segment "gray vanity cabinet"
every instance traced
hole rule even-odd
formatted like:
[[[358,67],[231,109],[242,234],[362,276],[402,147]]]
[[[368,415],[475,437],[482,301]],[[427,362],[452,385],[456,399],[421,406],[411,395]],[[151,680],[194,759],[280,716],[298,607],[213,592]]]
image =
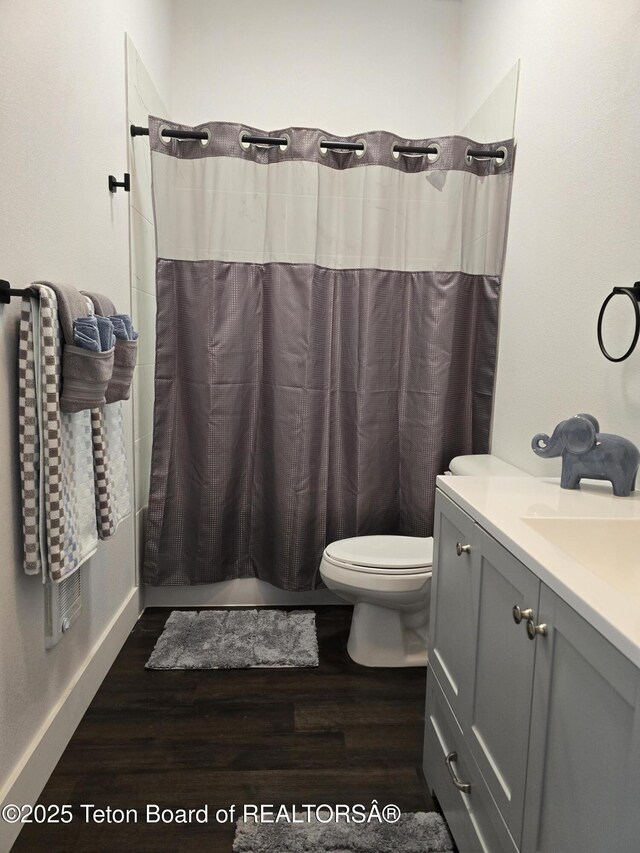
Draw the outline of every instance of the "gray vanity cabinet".
[[[440,802],[461,853],[600,853],[615,849],[617,853],[636,853],[640,848],[640,716],[638,712],[638,669],[467,514],[438,490],[436,499],[435,540],[425,741],[425,776]]]
[[[536,641],[534,686],[522,849],[523,853],[597,853],[614,850],[618,853],[638,853],[640,846],[640,682],[638,669],[568,605],[542,584],[538,616],[549,627],[547,636]]]

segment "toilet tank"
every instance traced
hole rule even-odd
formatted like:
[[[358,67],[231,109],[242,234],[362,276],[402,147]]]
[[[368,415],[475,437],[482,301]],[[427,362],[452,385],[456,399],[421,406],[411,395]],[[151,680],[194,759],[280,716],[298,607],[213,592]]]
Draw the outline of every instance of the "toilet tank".
[[[459,456],[452,459],[449,468],[451,474],[458,476],[485,476],[508,477],[523,477],[531,475],[491,454],[479,454],[475,455]]]

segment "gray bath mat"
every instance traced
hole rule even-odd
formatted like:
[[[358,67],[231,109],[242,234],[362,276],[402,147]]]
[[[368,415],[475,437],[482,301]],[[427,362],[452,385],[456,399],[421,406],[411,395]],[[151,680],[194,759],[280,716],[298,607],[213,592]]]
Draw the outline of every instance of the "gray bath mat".
[[[149,669],[220,669],[310,667],[318,665],[318,648],[314,611],[250,610],[204,610],[200,611],[172,611],[145,667]]]
[[[402,853],[452,853],[454,846],[443,818],[435,812],[403,813],[395,824],[373,822],[362,824],[347,823],[344,819],[337,823],[321,823],[315,820],[305,823],[272,823],[238,822],[233,847],[234,853],[322,853]]]

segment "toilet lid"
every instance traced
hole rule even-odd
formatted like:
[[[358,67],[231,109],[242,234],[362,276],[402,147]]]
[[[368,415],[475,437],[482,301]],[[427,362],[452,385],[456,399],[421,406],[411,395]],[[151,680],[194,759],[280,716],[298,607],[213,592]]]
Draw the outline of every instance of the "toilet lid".
[[[338,540],[327,546],[325,553],[329,559],[348,565],[355,569],[362,568],[363,570],[388,569],[406,570],[411,569],[423,569],[432,565],[433,553],[433,538],[429,538],[389,535],[371,535]]]

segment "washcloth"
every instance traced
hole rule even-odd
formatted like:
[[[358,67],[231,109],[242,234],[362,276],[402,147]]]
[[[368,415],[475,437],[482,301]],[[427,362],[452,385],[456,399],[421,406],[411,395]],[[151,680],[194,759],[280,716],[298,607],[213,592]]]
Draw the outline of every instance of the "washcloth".
[[[118,338],[125,340],[137,340],[139,333],[134,330],[131,316],[127,314],[114,314],[109,318],[113,324],[115,333]]]
[[[55,292],[42,283],[33,284],[34,296],[23,296],[19,334],[19,452],[23,509],[24,567],[26,574],[38,574],[59,582],[70,575],[95,552],[98,541],[94,495],[94,469],[90,412],[61,413],[59,402],[62,345]]]
[[[93,304],[97,318],[105,317],[111,322],[115,336],[115,349],[113,369],[110,381],[105,393],[106,403],[112,403],[129,399],[134,370],[137,360],[137,344],[138,332],[134,330],[130,314],[117,313],[114,304],[108,297],[96,292],[83,291],[83,294],[89,298]]]
[[[113,324],[110,319],[100,316],[95,316],[96,321],[100,338],[102,352],[108,351],[114,348],[116,340],[116,337]]]
[[[100,335],[95,317],[80,317],[73,320],[74,340],[74,345],[96,352],[101,352],[102,350]]]

